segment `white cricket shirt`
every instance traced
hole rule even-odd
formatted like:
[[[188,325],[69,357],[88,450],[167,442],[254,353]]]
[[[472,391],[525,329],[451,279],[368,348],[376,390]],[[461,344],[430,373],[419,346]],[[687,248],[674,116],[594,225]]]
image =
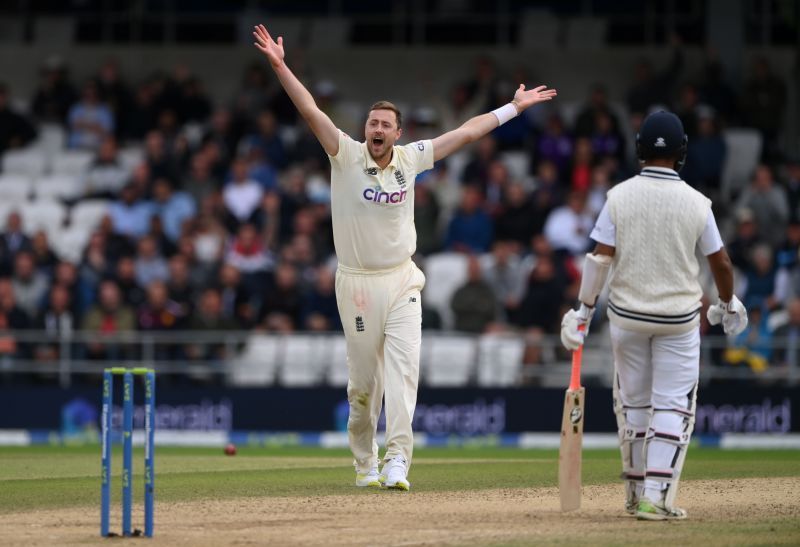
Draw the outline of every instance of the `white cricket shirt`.
[[[401,265],[413,255],[416,249],[416,233],[414,223],[414,184],[417,174],[433,167],[433,149],[431,140],[424,140],[401,146],[394,146],[391,162],[384,170],[377,166],[368,151],[366,143],[359,143],[340,131],[338,154],[329,157],[331,164],[331,210],[335,250],[340,264],[345,267],[360,270],[385,270]]]

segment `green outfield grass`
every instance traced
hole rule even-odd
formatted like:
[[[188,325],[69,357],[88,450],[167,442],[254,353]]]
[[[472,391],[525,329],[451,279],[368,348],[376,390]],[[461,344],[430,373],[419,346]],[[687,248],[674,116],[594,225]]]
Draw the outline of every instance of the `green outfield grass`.
[[[236,456],[225,456],[221,449],[177,448],[163,447],[156,452],[156,489],[159,502],[262,496],[303,496],[325,494],[370,495],[352,487],[353,472],[348,451],[311,448],[241,448]],[[74,447],[0,447],[0,513],[41,509],[89,506],[98,507],[100,488],[100,455],[98,446]],[[411,476],[416,491],[450,491],[521,487],[556,486],[557,451],[490,448],[417,449]],[[684,472],[685,480],[800,476],[800,454],[796,451],[725,451],[709,449],[691,449]],[[585,451],[583,481],[586,485],[616,482],[620,469],[618,451]],[[137,450],[134,459],[135,495],[141,495],[143,458],[141,450]],[[121,450],[114,452],[114,473],[118,478],[121,468]],[[119,481],[112,492],[119,497]]]

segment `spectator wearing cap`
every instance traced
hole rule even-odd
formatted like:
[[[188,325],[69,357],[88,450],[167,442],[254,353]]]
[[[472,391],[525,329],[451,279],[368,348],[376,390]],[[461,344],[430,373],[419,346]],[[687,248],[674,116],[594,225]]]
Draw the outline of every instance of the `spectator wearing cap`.
[[[743,192],[736,205],[736,209],[747,208],[752,211],[761,237],[767,242],[774,246],[780,243],[785,232],[785,228],[789,218],[789,210],[786,193],[783,188],[775,183],[772,170],[767,166],[762,164],[757,167],[750,184]]]
[[[114,127],[114,116],[108,106],[101,102],[96,83],[91,80],[84,85],[82,93],[82,100],[71,107],[68,116],[68,145],[72,148],[78,148],[96,150],[105,137],[113,135]]]
[[[8,88],[5,83],[0,82],[0,157],[6,150],[23,147],[32,141],[36,136],[36,131],[33,125],[29,119],[21,114],[16,112],[11,108],[10,101],[10,94]]]

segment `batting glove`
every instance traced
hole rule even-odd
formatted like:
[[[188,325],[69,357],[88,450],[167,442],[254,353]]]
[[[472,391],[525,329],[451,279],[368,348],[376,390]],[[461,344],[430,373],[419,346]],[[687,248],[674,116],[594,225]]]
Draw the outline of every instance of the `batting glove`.
[[[595,308],[591,308],[582,303],[578,310],[570,310],[564,315],[561,325],[561,341],[565,348],[569,350],[574,351],[583,345],[584,339],[588,333],[589,327]]]
[[[711,325],[717,325],[722,323],[725,334],[734,335],[740,334],[748,326],[748,318],[746,309],[740,300],[734,295],[729,303],[719,300],[717,304],[713,305],[708,308],[707,315],[708,320]]]

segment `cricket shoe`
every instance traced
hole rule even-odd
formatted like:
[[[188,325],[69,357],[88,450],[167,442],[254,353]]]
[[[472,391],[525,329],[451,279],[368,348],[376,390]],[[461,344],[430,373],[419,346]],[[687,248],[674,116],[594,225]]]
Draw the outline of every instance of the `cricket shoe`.
[[[627,514],[634,516],[636,515],[639,504],[638,500],[633,499],[631,500],[626,500],[625,506],[625,510]]]
[[[679,520],[686,519],[687,515],[685,510],[678,508],[667,508],[661,503],[657,503],[646,500],[640,500],[636,513],[637,520],[663,521],[664,520]]]
[[[356,473],[356,487],[373,487],[380,488],[382,485],[382,478],[378,471],[377,465],[365,473]]]
[[[386,463],[381,471],[381,475],[385,477],[384,484],[385,488],[407,491],[410,489],[410,484],[407,478],[407,461],[401,456],[395,456]]]

